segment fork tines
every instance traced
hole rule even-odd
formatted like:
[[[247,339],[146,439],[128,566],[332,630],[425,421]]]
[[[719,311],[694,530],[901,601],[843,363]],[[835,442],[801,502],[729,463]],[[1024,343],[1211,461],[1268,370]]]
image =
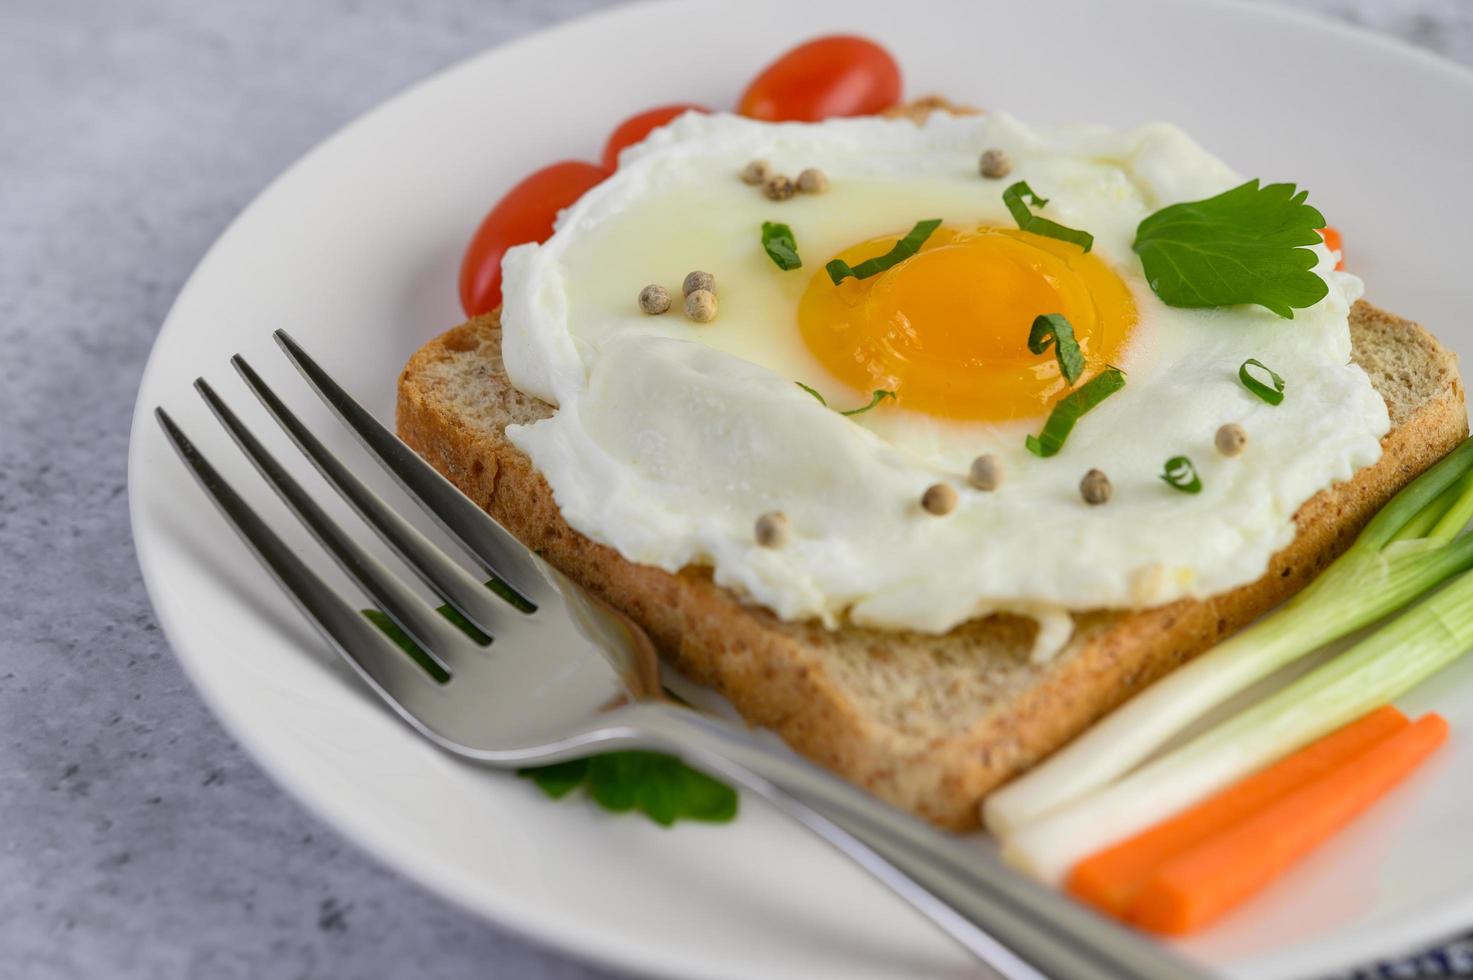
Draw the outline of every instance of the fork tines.
[[[471,555],[524,602],[504,602],[386,503],[332,454],[240,355],[230,361],[250,389],[317,470],[415,574],[478,629],[492,638],[553,597],[534,560],[516,540],[356,402],[282,330],[274,336],[301,373],[360,441],[422,508],[465,545]],[[221,512],[302,609],[383,694],[423,686],[430,677],[303,563],[224,479],[162,408],[155,411],[166,436]],[[401,630],[452,678],[463,658],[483,655],[480,646],[471,636],[421,601],[410,588],[341,528],[253,434],[207,381],[200,377],[194,386],[242,452],[330,555]]]

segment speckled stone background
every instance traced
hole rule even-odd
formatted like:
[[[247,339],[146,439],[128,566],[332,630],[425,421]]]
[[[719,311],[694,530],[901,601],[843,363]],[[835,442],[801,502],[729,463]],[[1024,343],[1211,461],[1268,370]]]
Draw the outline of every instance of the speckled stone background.
[[[0,979],[51,980],[78,978],[589,978],[605,976],[464,914],[377,866],[286,798],[222,732],[186,682],[158,632],[137,572],[127,520],[124,457],[134,390],[159,323],[198,258],[229,221],[274,175],[330,131],[410,82],[476,51],[601,5],[593,0],[250,0],[0,0]],[[1382,30],[1464,63],[1473,63],[1473,3],[1468,0],[1295,0],[1301,5]],[[1467,941],[1395,968],[1394,976],[1473,975],[1473,944]]]

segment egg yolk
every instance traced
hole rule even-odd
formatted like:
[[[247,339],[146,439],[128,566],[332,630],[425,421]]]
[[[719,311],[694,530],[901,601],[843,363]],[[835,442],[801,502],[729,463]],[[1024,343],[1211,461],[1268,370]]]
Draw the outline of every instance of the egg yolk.
[[[892,390],[901,406],[941,417],[996,421],[1040,415],[1071,387],[1060,374],[1053,348],[1040,355],[1031,354],[1026,343],[1036,316],[1061,313],[1070,323],[1086,360],[1086,377],[1117,358],[1138,317],[1130,290],[1103,260],[1073,244],[1017,230],[1000,228],[937,228],[915,255],[868,279],[846,279],[836,287],[822,268],[813,275],[799,303],[799,326],[807,347],[837,378],[859,391]],[[837,254],[851,265],[888,252],[901,236],[890,235],[859,243]]]

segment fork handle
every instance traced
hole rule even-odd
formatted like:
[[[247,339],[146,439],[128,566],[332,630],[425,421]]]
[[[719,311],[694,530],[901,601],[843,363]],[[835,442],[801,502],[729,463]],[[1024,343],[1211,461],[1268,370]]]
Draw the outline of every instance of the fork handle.
[[[949,835],[872,796],[807,761],[763,744],[743,727],[675,706],[644,704],[624,709],[641,732],[694,766],[759,795],[848,856],[989,965],[1010,978],[1068,978],[1078,980],[1178,980],[1205,976],[1174,955],[992,860],[975,845]]]

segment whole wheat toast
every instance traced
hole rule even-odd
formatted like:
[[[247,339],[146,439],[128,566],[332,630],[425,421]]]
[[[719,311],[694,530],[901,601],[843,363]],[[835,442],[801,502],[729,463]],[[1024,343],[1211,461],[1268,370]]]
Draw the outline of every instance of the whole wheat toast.
[[[1387,402],[1392,422],[1379,462],[1305,502],[1296,515],[1297,537],[1273,559],[1263,578],[1208,600],[1187,600],[1140,612],[1096,612],[1076,615],[1076,635],[1065,649],[1047,663],[1030,663],[1031,621],[998,615],[968,622],[941,636],[853,627],[829,631],[816,622],[786,622],[714,584],[707,569],[690,568],[675,574],[634,562],[570,529],[559,513],[549,487],[525,455],[504,438],[505,426],[546,418],[556,409],[514,389],[503,371],[498,315],[479,316],[430,342],[411,358],[398,383],[398,430],[401,437],[533,550],[637,621],[679,671],[723,693],[750,724],[774,728],[793,748],[886,799],[949,829],[970,829],[979,824],[979,803],[990,790],[1042,759],[1131,694],[1298,591],[1350,543],[1366,520],[1398,489],[1449,451],[1468,433],[1462,386],[1453,356],[1416,324],[1359,301],[1350,313],[1354,356]]]

